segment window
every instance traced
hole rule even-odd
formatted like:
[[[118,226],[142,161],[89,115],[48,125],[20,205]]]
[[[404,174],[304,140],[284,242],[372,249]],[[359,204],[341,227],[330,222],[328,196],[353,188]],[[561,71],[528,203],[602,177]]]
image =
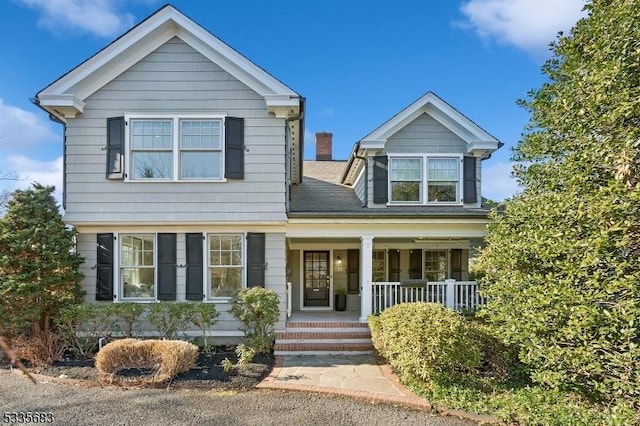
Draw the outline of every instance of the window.
[[[155,239],[153,235],[122,235],[120,238],[120,282],[122,286],[122,290],[121,294],[124,299],[155,299]]]
[[[372,276],[373,282],[386,282],[385,257],[385,250],[373,250],[373,260],[372,264],[373,270],[372,269],[373,278]]]
[[[390,202],[400,204],[431,204],[444,203],[449,204],[461,202],[459,192],[461,178],[460,157],[433,157],[424,156],[420,157],[391,157],[389,166],[390,170]]]
[[[222,120],[210,118],[201,119],[172,117],[174,118],[134,118],[129,120],[130,126],[129,143],[131,154],[130,167],[130,178],[136,180],[221,180],[223,175],[223,153]]]
[[[446,279],[448,274],[447,250],[425,250],[424,253],[425,264],[424,273],[424,278],[430,281],[442,281]]]
[[[421,202],[422,158],[391,158],[391,201],[396,202],[417,203]]]
[[[217,120],[181,120],[180,148],[180,167],[181,179],[221,179],[221,161],[222,157],[221,148],[221,122]]]
[[[243,279],[243,249],[242,245],[243,235],[219,234],[209,236],[209,252],[208,256],[209,268],[209,290],[208,294],[209,298],[233,297],[242,287]]]
[[[172,122],[168,120],[132,120],[131,124],[131,173],[134,179],[168,179],[172,178],[173,171],[172,150]]]
[[[459,168],[460,160],[455,158],[429,158],[427,168],[427,202],[458,202],[457,190],[460,177],[460,172]]]

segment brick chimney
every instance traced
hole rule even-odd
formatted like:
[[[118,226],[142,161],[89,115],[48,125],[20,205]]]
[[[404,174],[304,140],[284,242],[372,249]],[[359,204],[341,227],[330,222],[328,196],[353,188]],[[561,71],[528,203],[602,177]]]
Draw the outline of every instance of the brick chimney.
[[[316,152],[316,161],[332,161],[332,133],[328,132],[319,132],[315,134]]]

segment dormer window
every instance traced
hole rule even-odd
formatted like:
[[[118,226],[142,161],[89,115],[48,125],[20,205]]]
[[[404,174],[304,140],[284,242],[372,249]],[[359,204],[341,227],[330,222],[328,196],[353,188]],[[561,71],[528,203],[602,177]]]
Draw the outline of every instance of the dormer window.
[[[389,191],[391,204],[461,204],[461,156],[425,156],[389,157]]]

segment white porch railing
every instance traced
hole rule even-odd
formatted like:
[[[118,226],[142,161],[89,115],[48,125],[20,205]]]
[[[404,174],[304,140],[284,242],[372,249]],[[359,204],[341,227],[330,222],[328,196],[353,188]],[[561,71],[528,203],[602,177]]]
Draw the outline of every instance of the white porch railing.
[[[475,281],[464,281],[446,280],[442,282],[428,282],[418,285],[403,285],[399,282],[373,282],[372,287],[372,313],[378,313],[389,307],[402,303],[421,302],[439,303],[448,308],[460,311],[464,310],[475,311],[486,304],[486,299],[480,296],[478,286]]]

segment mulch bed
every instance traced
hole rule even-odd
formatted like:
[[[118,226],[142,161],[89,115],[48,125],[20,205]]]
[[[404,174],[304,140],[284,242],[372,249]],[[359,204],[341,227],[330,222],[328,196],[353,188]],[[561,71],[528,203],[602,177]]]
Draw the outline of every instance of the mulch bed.
[[[158,387],[181,388],[191,388],[223,390],[235,390],[239,391],[252,389],[270,374],[275,362],[274,354],[257,355],[252,362],[242,369],[233,368],[230,372],[224,372],[221,364],[226,357],[235,364],[237,359],[233,346],[216,347],[211,353],[200,353],[194,368],[173,378],[170,383],[163,384]],[[62,360],[54,362],[51,366],[29,368],[29,372],[64,379],[73,379],[94,383],[98,383],[98,371],[94,366],[94,359],[79,359],[68,356]],[[119,372],[118,376],[129,379],[142,378],[152,375],[152,370],[131,368]]]

